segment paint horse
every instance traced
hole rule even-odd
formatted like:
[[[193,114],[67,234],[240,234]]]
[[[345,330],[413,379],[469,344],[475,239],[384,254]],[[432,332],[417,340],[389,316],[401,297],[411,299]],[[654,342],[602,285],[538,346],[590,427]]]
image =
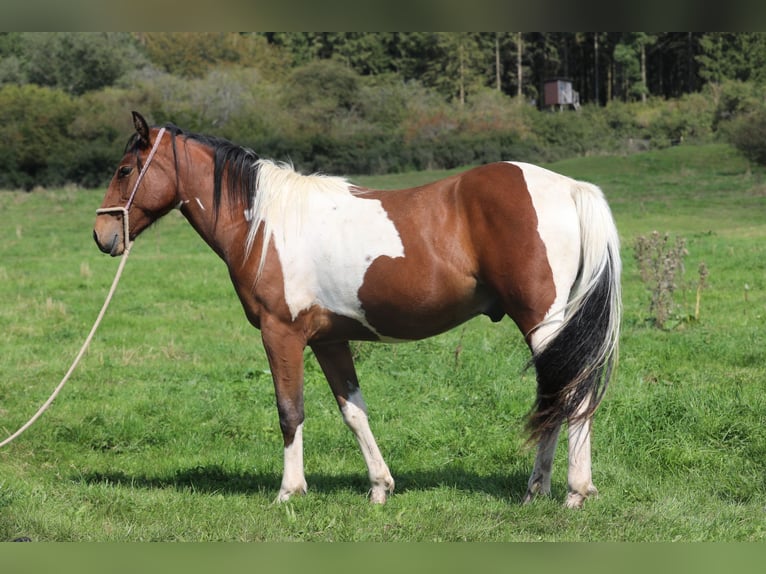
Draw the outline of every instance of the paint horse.
[[[590,437],[592,417],[602,397],[616,362],[621,309],[619,240],[612,216],[600,189],[527,163],[503,162],[486,165],[413,189],[379,191],[358,187],[339,177],[298,174],[292,167],[260,158],[251,150],[219,138],[185,132],[175,126],[150,127],[140,114],[133,112],[134,132],[112,179],[95,222],[94,237],[101,251],[117,256],[152,223],[177,208],[225,263],[248,320],[260,331],[273,378],[284,447],[284,472],[277,501],[285,501],[307,490],[303,465],[303,350],[309,345],[326,376],[344,420],[356,437],[369,472],[371,502],[384,503],[395,483],[372,434],[349,347],[349,340],[400,341],[432,337],[482,313],[497,322],[507,315],[517,324],[531,350],[537,378],[537,396],[527,421],[530,438],[538,447],[524,502],[550,492],[552,464],[561,425],[568,423],[568,507],[577,507],[597,491],[592,482]]]

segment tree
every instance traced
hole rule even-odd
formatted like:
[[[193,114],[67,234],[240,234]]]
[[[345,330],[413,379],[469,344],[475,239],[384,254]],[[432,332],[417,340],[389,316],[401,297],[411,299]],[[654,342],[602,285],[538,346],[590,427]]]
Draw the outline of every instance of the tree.
[[[465,32],[444,32],[435,34],[435,45],[437,49],[437,56],[430,61],[426,72],[423,78],[424,83],[434,87],[450,99],[456,99],[462,107],[465,103],[467,94],[483,85],[485,67],[484,63],[485,55],[481,48],[479,36],[475,33]]]
[[[55,33],[24,33],[20,35],[19,62],[20,83],[28,82],[43,86],[60,88],[70,94],[77,95],[111,85],[127,71],[144,65],[146,61],[137,48],[134,39],[130,34],[109,32],[95,33],[53,32]]]
[[[161,69],[172,74],[190,78],[198,78],[203,76],[214,67],[224,65],[233,65],[256,68],[268,77],[275,78],[283,75],[288,63],[279,50],[273,49],[262,35],[249,33],[217,32],[180,32],[174,33],[153,32],[137,34],[137,38],[145,50],[151,62]]]
[[[700,40],[701,54],[696,57],[700,65],[700,77],[707,81],[719,84],[726,79],[733,80],[765,82],[766,78],[766,35],[762,33],[727,33],[716,32],[703,34]]]
[[[393,33],[347,32],[325,33],[324,39],[328,46],[327,52],[331,54],[330,57],[340,60],[348,65],[361,75],[378,75],[391,71],[391,59],[389,51]]]
[[[700,52],[699,40],[702,34],[695,32],[665,32],[652,35],[655,42],[651,45],[647,44],[646,59],[647,75],[646,79],[647,91],[652,94],[666,98],[676,98],[697,91],[701,86],[701,80],[698,72],[700,67],[697,58]]]
[[[18,32],[0,32],[0,58],[6,57],[11,55],[18,56],[22,50],[22,34]]]
[[[526,57],[530,67],[530,77],[527,83],[527,93],[534,98],[539,100],[539,105],[544,104],[541,100],[544,82],[548,79],[562,75],[560,67],[561,59],[557,40],[561,37],[555,33],[541,32],[525,34],[525,46]]]
[[[614,49],[613,58],[617,66],[617,80],[619,91],[622,96],[623,100],[633,100],[639,98],[645,102],[648,93],[647,78],[646,47],[654,43],[657,38],[643,32],[633,32],[624,34]]]
[[[523,60],[523,39],[522,32],[517,32],[516,41],[516,70],[517,90],[516,94],[520,101],[522,96],[523,74],[523,68],[522,64]]]
[[[642,101],[645,102],[649,93],[647,78],[647,47],[653,46],[657,40],[657,36],[644,32],[637,32],[635,38],[640,56],[641,94]]]
[[[522,32],[509,32],[507,33],[496,33],[492,34],[494,42],[494,61],[491,69],[495,72],[494,85],[497,90],[507,94],[516,96],[520,101],[524,94],[525,79],[530,73],[529,66],[525,65],[524,41]]]
[[[348,66],[336,60],[316,60],[293,70],[287,80],[283,96],[286,107],[292,111],[300,124],[306,127],[314,127],[326,133],[332,130],[334,123],[339,117],[356,112],[355,107],[358,101],[360,87],[359,76]]]

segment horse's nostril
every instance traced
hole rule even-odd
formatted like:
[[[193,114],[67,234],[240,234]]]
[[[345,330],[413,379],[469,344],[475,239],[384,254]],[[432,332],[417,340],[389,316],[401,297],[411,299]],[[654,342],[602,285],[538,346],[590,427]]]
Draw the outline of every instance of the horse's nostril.
[[[117,232],[112,236],[111,241],[104,243],[101,242],[98,234],[94,229],[93,234],[94,240],[99,248],[102,252],[110,254],[114,256],[115,249],[119,242],[119,238]]]

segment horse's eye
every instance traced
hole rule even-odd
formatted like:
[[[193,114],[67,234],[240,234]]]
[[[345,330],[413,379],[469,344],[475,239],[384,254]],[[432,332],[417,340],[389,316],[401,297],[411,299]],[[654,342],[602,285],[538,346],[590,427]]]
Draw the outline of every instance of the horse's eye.
[[[121,178],[126,177],[133,171],[133,167],[129,166],[121,166],[118,171],[118,176]]]

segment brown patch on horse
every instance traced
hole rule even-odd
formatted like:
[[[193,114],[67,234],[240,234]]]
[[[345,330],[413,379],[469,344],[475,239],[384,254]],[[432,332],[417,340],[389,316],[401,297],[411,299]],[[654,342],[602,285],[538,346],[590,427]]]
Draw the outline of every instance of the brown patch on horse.
[[[505,313],[515,321],[526,335],[544,318],[556,295],[551,268],[547,262],[545,246],[537,230],[537,216],[520,168],[506,163],[496,163],[479,167],[444,180],[409,190],[365,193],[365,197],[379,199],[401,236],[405,254],[403,258],[379,257],[368,268],[359,296],[368,321],[381,335],[409,339],[426,337],[449,329],[482,312],[497,320]],[[501,252],[494,248],[498,244],[509,245],[508,249]],[[397,282],[386,281],[385,277],[399,277]],[[449,235],[439,234],[446,228],[451,230]]]
[[[552,270],[548,261],[546,247],[538,231],[538,217],[521,168],[509,163],[494,163],[466,172],[460,184],[471,193],[466,193],[473,215],[472,237],[477,249],[477,256],[482,274],[481,279],[497,292],[505,311],[517,324],[525,336],[542,321],[556,298],[556,290]],[[505,252],[495,249],[494,243],[510,246]],[[472,190],[481,190],[480,196]]]

